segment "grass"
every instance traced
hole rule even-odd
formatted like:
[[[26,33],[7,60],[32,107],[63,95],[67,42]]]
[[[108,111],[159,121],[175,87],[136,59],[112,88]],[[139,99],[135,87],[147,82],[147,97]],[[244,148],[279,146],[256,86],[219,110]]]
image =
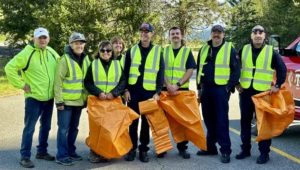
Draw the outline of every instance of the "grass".
[[[2,76],[1,78],[0,76],[0,97],[3,96],[14,95],[19,94],[23,91],[21,90],[16,88],[11,85],[6,78]]]

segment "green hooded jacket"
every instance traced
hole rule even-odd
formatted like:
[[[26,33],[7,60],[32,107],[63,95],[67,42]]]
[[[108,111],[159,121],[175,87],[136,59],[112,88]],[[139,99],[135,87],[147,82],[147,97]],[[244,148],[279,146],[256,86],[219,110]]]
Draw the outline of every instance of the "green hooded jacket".
[[[30,86],[31,92],[23,94],[27,97],[31,97],[37,100],[42,101],[47,101],[54,98],[54,80],[56,67],[59,56],[55,50],[48,46],[44,49],[37,48],[33,45],[27,45],[23,50],[16,55],[13,59],[9,61],[5,67],[5,71],[8,79],[11,84],[16,88],[23,89],[26,84]],[[21,75],[18,74],[19,70],[21,73]]]

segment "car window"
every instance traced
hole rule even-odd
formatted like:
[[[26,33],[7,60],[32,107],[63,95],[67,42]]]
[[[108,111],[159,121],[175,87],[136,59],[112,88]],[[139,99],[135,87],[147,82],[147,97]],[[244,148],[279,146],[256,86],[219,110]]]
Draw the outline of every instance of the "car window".
[[[300,43],[299,41],[296,47],[297,56],[300,56]]]

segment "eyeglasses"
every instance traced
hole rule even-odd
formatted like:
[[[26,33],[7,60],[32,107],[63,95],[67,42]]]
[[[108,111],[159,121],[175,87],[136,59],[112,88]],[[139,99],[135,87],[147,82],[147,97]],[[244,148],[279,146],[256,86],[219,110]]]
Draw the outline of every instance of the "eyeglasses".
[[[111,49],[100,49],[100,52],[103,53],[107,52],[108,53],[112,51]]]
[[[261,34],[265,31],[257,29],[252,31],[254,34]]]
[[[145,30],[140,30],[140,33],[149,33],[151,31]]]

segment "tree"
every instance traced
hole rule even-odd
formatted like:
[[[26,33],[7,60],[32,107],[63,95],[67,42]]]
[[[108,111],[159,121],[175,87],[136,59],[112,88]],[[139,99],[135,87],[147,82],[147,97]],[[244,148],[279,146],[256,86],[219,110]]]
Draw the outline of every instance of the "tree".
[[[262,23],[266,28],[267,32],[269,35],[273,34],[277,34],[281,36],[282,47],[286,47],[289,44],[300,35],[300,30],[299,32],[300,24],[300,7],[296,5],[296,3],[292,0],[277,0],[275,1],[271,0],[267,0],[268,6],[265,6],[264,11],[266,11],[262,19]]]
[[[236,49],[240,49],[243,45],[249,42],[250,38],[251,28],[258,24],[259,24],[260,18],[256,9],[256,4],[251,0],[244,0],[233,8],[231,12],[232,12],[231,22],[229,27],[230,27],[228,31],[227,30],[229,40],[233,42],[236,48]]]

